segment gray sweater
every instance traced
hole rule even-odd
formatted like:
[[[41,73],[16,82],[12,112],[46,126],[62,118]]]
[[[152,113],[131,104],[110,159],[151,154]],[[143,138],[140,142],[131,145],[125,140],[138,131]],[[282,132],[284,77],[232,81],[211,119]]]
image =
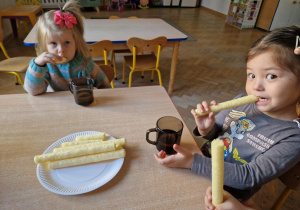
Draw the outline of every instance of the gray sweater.
[[[300,161],[300,118],[293,121],[284,121],[275,119],[268,116],[259,111],[254,104],[250,104],[222,111],[216,115],[216,122],[211,132],[202,138],[204,138],[211,141],[218,137],[223,141],[226,148],[224,151],[224,189],[228,191],[234,196],[242,201],[248,200],[253,195],[260,189],[262,185],[278,177],[289,170]],[[206,177],[211,179],[211,159],[201,155],[195,154],[193,165],[191,169],[192,172]],[[196,138],[201,136],[196,127],[193,132]],[[243,96],[239,94],[236,98]]]

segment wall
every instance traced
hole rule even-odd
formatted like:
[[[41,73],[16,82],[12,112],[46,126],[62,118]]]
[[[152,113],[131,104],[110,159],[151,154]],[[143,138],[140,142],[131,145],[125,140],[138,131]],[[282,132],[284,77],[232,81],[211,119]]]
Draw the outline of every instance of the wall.
[[[3,19],[2,21],[2,25],[4,34],[4,38],[8,36],[8,35],[12,33],[12,30],[11,25],[9,19]],[[2,9],[10,5],[14,5],[15,3],[15,1],[9,0],[1,0],[0,9]]]
[[[205,7],[220,13],[227,15],[230,3],[230,0],[201,0],[201,6]]]

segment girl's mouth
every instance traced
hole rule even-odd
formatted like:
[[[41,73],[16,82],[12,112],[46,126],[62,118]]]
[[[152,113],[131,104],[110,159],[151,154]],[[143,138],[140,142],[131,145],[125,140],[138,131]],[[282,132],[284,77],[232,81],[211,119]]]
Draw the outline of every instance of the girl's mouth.
[[[269,99],[261,97],[258,98],[260,99],[256,102],[258,105],[262,105],[265,104],[269,102]]]

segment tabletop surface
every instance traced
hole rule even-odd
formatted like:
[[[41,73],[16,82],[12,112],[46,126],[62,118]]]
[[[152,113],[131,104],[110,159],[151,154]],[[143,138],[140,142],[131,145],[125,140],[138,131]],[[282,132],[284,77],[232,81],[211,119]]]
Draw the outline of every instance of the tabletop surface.
[[[0,14],[3,15],[7,15],[12,14],[17,15],[15,14],[26,12],[24,13],[31,12],[35,12],[41,10],[42,7],[38,5],[11,5],[7,7],[0,10]]]
[[[151,39],[155,38],[159,36],[166,36],[169,41],[179,41],[187,39],[187,35],[182,32],[163,20],[158,18],[144,18],[132,19],[123,18],[119,19],[84,19],[85,34],[84,35],[85,41],[88,43],[92,43],[103,40],[110,40],[114,43],[126,43],[129,38],[133,37],[137,37],[145,39]],[[36,33],[36,24],[25,39],[23,44],[30,46],[37,42]]]
[[[0,95],[0,124],[1,128],[0,145],[1,162],[0,167],[0,203],[2,209],[106,209],[154,209],[158,208],[173,209],[203,209],[205,190],[211,184],[210,180],[193,174],[187,169],[177,169],[164,167],[158,164],[152,155],[158,152],[155,146],[147,143],[145,139],[147,129],[155,128],[156,120],[163,116],[173,116],[182,119],[166,91],[163,87],[159,86],[123,88],[93,90],[96,104],[86,107],[80,106],[75,103],[73,95],[67,91],[48,93],[38,96],[33,96],[26,94]],[[37,167],[33,160],[34,156],[43,153],[51,144],[68,135],[84,131],[100,131],[105,132],[116,138],[126,138],[127,143],[125,147],[126,155],[122,167],[115,177],[107,183],[94,191],[79,195],[61,195],[50,192],[39,183],[36,173]],[[183,132],[181,145],[195,152],[199,152],[199,148],[185,125]],[[156,138],[150,135],[151,140]]]

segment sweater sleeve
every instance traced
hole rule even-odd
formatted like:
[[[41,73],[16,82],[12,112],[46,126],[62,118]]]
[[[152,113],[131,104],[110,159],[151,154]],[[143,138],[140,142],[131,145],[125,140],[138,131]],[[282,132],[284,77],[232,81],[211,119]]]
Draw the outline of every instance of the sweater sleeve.
[[[239,165],[232,163],[224,162],[224,185],[234,188],[239,189],[245,189],[260,185],[260,186],[280,176],[286,172],[290,169],[300,161],[300,148],[299,143],[296,137],[291,137],[288,139],[282,140],[281,142],[275,145],[270,149],[263,153],[253,160],[247,164]],[[193,165],[191,169],[191,172],[202,175],[207,178],[211,178],[211,159],[201,155],[195,154]]]
[[[32,59],[26,72],[24,84],[24,87],[27,92],[32,95],[36,95],[41,94],[45,92],[49,83],[49,79],[50,79],[49,75],[48,68],[46,65],[42,67],[36,65],[34,61],[35,59],[36,58]]]

